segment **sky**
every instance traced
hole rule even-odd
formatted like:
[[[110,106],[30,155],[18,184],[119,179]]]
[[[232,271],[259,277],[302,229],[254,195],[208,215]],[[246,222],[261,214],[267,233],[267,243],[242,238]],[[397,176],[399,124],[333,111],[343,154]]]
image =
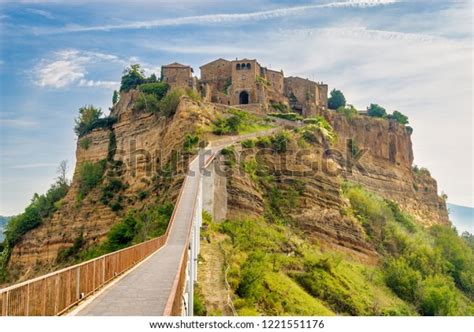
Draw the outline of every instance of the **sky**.
[[[257,58],[262,65],[278,70],[283,69],[286,76],[296,75],[327,83],[330,87],[342,90],[348,102],[363,110],[371,103],[378,103],[389,111],[398,110],[407,115],[414,130],[412,137],[416,164],[428,168],[438,181],[439,191],[448,194],[448,202],[473,207],[473,79],[472,8],[471,1],[436,1],[344,0],[284,1],[255,0],[246,2],[230,0],[96,1],[80,0],[58,1],[36,0],[0,1],[0,216],[20,213],[27,205],[35,192],[44,193],[54,181],[60,160],[68,160],[70,177],[74,168],[76,139],[73,128],[79,107],[89,103],[100,107],[108,113],[114,89],[118,88],[122,70],[131,63],[140,63],[147,74],[158,73],[160,66],[176,61],[191,65],[199,77],[199,66],[217,58]]]

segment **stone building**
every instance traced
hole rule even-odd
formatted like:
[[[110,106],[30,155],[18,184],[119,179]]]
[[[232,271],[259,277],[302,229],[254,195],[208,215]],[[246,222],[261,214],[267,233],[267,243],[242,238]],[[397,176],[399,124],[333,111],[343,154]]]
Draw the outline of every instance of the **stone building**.
[[[170,64],[162,66],[161,71],[162,81],[168,83],[171,88],[181,87],[182,88],[194,88],[193,69],[189,66],[183,65],[176,62]]]
[[[289,99],[290,106],[299,112],[304,116],[309,116],[314,115],[318,109],[327,109],[328,95],[328,88],[327,84],[317,83],[308,79],[304,79],[299,77],[284,77],[284,93]]]
[[[285,77],[282,70],[278,71],[261,66],[256,59],[236,59],[231,61],[220,58],[200,66],[201,76],[199,80],[192,77],[193,68],[178,63],[174,63],[162,67],[162,73],[163,81],[170,84],[172,88],[177,86],[186,88],[198,86],[201,93],[206,101],[228,105],[241,105],[250,104],[261,105],[263,109],[269,110],[272,104],[281,104],[286,105],[305,116],[314,115],[318,110],[327,109],[328,85],[297,77]]]

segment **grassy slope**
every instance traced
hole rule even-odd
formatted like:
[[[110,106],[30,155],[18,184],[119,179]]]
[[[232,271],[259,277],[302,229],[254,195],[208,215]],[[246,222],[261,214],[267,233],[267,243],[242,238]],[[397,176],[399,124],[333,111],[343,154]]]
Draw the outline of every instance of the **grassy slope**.
[[[349,203],[343,212],[363,226],[367,236],[366,241],[370,242],[379,253],[381,258],[379,264],[371,266],[353,260],[346,254],[328,249],[323,250],[315,243],[308,241],[300,229],[291,220],[291,216],[284,208],[295,204],[281,201],[299,199],[290,192],[280,192],[277,207],[272,204],[271,192],[264,195],[267,199],[265,214],[258,219],[228,220],[221,224],[216,224],[207,216],[207,229],[203,234],[205,238],[218,234],[227,236],[223,243],[229,267],[227,278],[234,295],[234,305],[240,315],[418,315],[471,315],[474,311],[473,299],[474,281],[474,254],[467,244],[452,230],[446,227],[425,229],[415,224],[410,216],[401,211],[395,203],[386,200],[354,184],[344,184],[342,194]]]

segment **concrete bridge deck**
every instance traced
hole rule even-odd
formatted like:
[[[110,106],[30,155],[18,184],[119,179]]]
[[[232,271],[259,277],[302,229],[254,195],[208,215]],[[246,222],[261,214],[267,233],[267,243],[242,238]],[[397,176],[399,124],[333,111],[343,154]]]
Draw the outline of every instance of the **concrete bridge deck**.
[[[187,242],[191,225],[193,221],[194,213],[203,213],[195,211],[195,204],[199,191],[201,176],[200,169],[214,157],[221,149],[238,141],[257,136],[267,135],[277,130],[273,128],[260,133],[255,133],[224,139],[216,142],[199,157],[194,159],[190,164],[189,169],[195,175],[188,175],[183,185],[182,193],[175,207],[175,212],[167,243],[138,266],[125,274],[122,278],[103,290],[91,300],[83,303],[72,314],[84,316],[149,316],[163,315],[179,269],[181,258]]]

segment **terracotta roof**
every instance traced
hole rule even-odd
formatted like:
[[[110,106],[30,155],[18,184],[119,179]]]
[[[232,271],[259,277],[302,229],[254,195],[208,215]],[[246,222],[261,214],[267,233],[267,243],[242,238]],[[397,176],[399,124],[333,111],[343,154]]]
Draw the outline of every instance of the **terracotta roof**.
[[[229,62],[231,62],[227,60],[222,58],[218,58],[218,59],[212,61],[201,66],[199,67],[202,68],[209,65],[213,64],[220,61]]]
[[[176,62],[166,65],[162,66],[165,67],[183,68],[188,68],[191,66],[181,64]]]

